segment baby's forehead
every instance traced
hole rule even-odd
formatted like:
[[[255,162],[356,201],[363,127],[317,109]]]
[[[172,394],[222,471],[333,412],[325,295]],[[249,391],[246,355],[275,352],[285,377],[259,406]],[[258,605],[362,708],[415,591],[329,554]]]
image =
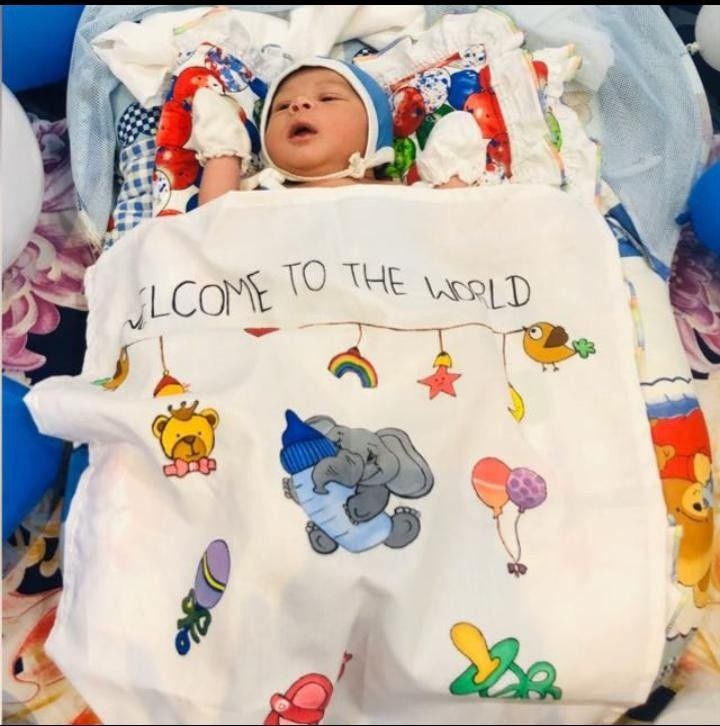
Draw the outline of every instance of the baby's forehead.
[[[341,75],[335,71],[327,68],[302,68],[289,76],[280,85],[276,93],[298,92],[302,92],[306,90],[313,90],[318,88],[331,87],[343,88],[352,90],[352,88],[346,79]]]

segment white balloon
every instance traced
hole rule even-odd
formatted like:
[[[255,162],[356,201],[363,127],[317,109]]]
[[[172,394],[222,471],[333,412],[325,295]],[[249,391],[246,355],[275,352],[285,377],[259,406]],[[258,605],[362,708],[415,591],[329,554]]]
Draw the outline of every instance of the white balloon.
[[[44,174],[40,148],[27,116],[12,92],[3,83],[2,88],[0,157],[2,186],[2,270],[7,269],[21,253],[34,231],[41,210],[44,188]]]
[[[720,6],[716,5],[703,5],[696,19],[695,37],[699,47],[699,51],[704,60],[715,70],[720,71]]]

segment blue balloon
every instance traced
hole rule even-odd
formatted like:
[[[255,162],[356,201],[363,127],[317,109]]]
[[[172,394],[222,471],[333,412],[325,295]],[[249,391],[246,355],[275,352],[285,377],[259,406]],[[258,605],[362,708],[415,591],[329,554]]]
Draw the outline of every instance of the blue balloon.
[[[704,172],[692,189],[688,203],[688,211],[695,234],[699,241],[715,254],[720,255],[720,162],[716,162]]]
[[[62,462],[64,442],[58,439],[42,435],[38,430],[22,399],[29,389],[3,375],[2,384],[2,445],[3,451],[2,474],[3,478],[2,497],[2,514],[3,538],[9,537],[23,519],[39,501],[58,476]]]
[[[2,9],[2,80],[14,93],[61,81],[67,78],[75,30],[84,5],[4,5]]]
[[[457,71],[451,75],[451,81],[448,96],[448,101],[451,106],[457,110],[463,110],[465,102],[471,94],[479,92],[481,89],[479,78],[477,71],[469,70]]]

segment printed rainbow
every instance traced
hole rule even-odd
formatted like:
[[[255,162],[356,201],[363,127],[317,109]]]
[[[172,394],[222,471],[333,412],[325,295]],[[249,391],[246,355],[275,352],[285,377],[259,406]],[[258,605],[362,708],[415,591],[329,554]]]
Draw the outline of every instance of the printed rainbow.
[[[335,376],[339,378],[349,372],[353,373],[358,376],[364,388],[375,388],[378,384],[378,378],[377,373],[371,362],[362,356],[357,347],[354,347],[333,357],[328,366],[328,370]]]

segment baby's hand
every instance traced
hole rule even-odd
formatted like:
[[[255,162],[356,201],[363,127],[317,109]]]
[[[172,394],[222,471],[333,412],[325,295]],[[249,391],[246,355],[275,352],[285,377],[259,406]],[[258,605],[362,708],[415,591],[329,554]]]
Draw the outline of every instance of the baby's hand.
[[[460,188],[472,186],[470,184],[465,182],[458,177],[460,176],[454,175],[447,182],[439,184],[434,185],[437,189],[456,188]]]
[[[486,163],[486,150],[488,139],[483,138],[481,131],[471,114],[464,111],[457,111],[447,114],[438,121],[429,136],[425,147],[417,160],[418,171],[422,180],[437,188],[453,188],[473,185],[482,179]]]
[[[241,107],[230,97],[219,94],[207,88],[201,88],[196,93],[193,100],[192,114],[193,122],[192,135],[185,147],[196,151],[197,160],[204,166],[209,159],[221,157],[239,157],[246,168],[251,152],[251,141],[245,126],[245,115]]]

